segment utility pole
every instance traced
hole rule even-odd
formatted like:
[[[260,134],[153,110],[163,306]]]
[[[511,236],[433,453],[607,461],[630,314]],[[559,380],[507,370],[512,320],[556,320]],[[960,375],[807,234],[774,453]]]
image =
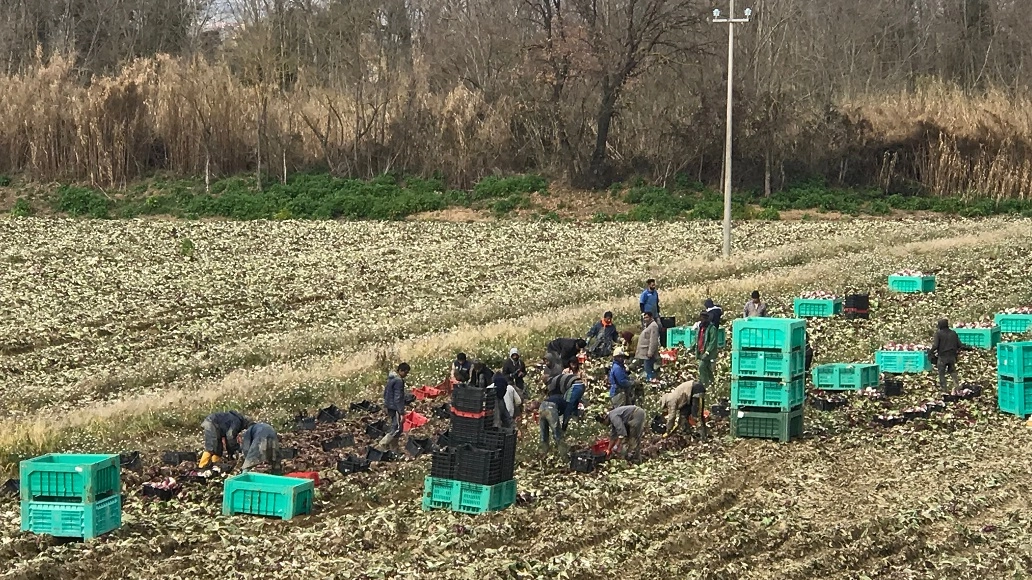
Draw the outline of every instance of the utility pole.
[[[723,256],[728,259],[731,254],[731,192],[732,174],[731,170],[732,158],[732,114],[734,39],[734,24],[749,22],[752,11],[748,7],[744,11],[744,18],[734,18],[734,0],[730,0],[730,10],[727,17],[721,18],[719,9],[714,9],[712,23],[728,24],[728,39],[727,94],[725,158],[723,174],[724,180],[724,212],[723,235]]]

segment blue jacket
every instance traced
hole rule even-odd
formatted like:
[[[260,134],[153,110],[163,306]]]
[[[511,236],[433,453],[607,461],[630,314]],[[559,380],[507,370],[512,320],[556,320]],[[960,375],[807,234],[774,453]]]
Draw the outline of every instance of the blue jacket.
[[[617,362],[614,361],[608,377],[610,388],[609,393],[611,397],[615,396],[619,389],[629,389],[633,384],[625,367]]]
[[[651,290],[647,288],[641,293],[639,300],[642,313],[650,312],[657,316],[659,313],[659,301],[658,290]]]
[[[387,410],[391,410],[403,413],[405,408],[405,380],[392,371],[389,375],[384,392],[384,405]]]

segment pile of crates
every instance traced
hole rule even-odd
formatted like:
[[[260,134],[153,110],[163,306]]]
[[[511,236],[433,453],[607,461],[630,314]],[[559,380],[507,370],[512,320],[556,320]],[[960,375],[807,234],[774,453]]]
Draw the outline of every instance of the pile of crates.
[[[869,294],[852,294],[846,296],[844,304],[844,317],[849,320],[862,319],[869,319],[870,313],[870,303]]]
[[[806,324],[804,320],[754,317],[735,321],[733,328],[731,403],[732,434],[737,437],[767,438],[783,441],[801,437],[803,429],[803,403],[805,399],[805,358]]]
[[[495,428],[495,406],[502,403],[497,399],[493,388],[483,389],[460,383],[453,388],[450,411],[451,417],[446,446],[435,450],[432,456],[431,473],[425,480],[423,509],[451,509],[458,512],[475,514],[503,509],[514,503],[516,492],[514,476],[516,436],[513,428]]]
[[[115,454],[49,454],[20,462],[21,530],[39,534],[47,534],[57,537],[91,539],[121,527],[122,505],[119,455]]]
[[[997,345],[998,368],[998,406],[1001,412],[1012,414],[1023,418],[1032,415],[1032,342],[1005,342]]]

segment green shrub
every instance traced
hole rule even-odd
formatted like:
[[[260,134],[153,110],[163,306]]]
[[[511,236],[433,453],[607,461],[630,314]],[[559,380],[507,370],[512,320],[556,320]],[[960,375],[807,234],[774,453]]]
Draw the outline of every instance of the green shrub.
[[[611,215],[604,212],[596,212],[591,219],[592,223],[605,223],[615,221],[615,216]]]
[[[491,206],[492,213],[497,217],[503,217],[518,209],[525,209],[530,207],[530,201],[529,197],[523,194],[517,194],[495,201]]]
[[[780,213],[777,209],[770,207],[763,209],[756,214],[756,219],[770,221],[780,221]]]
[[[91,189],[73,186],[62,186],[57,191],[57,196],[54,209],[60,212],[68,214],[74,217],[89,217],[103,219],[109,217],[112,202],[101,193]]]
[[[10,214],[14,217],[27,217],[33,215],[34,211],[30,203],[25,198],[19,197],[13,205]]]
[[[12,180],[9,176],[0,174],[0,187],[7,187],[11,185],[12,181]]]
[[[516,194],[527,194],[547,191],[548,181],[541,176],[528,174],[505,177],[488,176],[484,178],[474,186],[471,199],[477,201],[510,196]]]
[[[190,238],[184,238],[180,241],[179,248],[180,255],[189,259],[193,258],[195,250],[195,245]]]

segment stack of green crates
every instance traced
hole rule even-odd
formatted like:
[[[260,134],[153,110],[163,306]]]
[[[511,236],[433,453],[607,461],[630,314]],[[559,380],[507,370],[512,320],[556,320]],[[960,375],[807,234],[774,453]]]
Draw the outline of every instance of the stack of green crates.
[[[122,505],[119,456],[103,454],[49,454],[20,462],[21,530],[60,537],[91,539],[121,527]]]
[[[1023,418],[1032,415],[1032,342],[1005,342],[997,345],[998,368],[998,406],[1001,412],[1012,414]]]
[[[751,317],[734,322],[733,334],[731,400],[732,433],[737,437],[767,438],[783,441],[801,437],[803,429],[803,415],[802,406],[805,399],[805,358],[806,324],[802,319]]]

